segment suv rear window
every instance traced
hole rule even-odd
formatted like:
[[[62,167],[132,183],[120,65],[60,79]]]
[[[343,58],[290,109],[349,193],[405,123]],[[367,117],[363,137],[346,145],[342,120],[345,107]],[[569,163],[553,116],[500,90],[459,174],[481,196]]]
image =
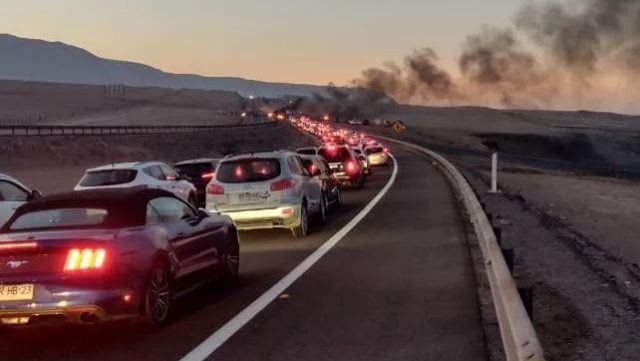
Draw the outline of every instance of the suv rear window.
[[[383,151],[383,148],[379,147],[370,147],[372,148],[368,148],[365,150],[367,154],[380,153],[384,152]]]
[[[321,148],[318,154],[325,158],[328,162],[332,163],[337,162],[343,162],[351,158],[351,153],[344,147],[329,147],[325,148]]]
[[[87,172],[80,181],[80,186],[102,186],[126,184],[131,182],[137,177],[137,171],[132,169],[114,169],[112,170],[104,170]]]
[[[57,208],[53,209],[42,210],[25,213],[18,217],[9,227],[10,230],[41,229],[52,229],[70,227],[84,227],[102,225],[108,215],[107,209],[91,208]]]
[[[280,163],[278,159],[243,159],[239,160],[222,162],[219,166],[216,175],[217,180],[224,183],[235,183],[258,182],[266,181],[280,176],[281,172]]]

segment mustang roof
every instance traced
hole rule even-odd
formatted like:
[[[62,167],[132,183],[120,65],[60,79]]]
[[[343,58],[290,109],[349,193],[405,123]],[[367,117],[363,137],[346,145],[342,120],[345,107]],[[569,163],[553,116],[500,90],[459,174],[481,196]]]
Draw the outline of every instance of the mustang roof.
[[[12,223],[12,220],[25,213],[42,210],[60,208],[93,208],[106,209],[109,214],[102,227],[113,228],[144,225],[146,216],[146,205],[150,199],[163,196],[175,198],[172,193],[161,189],[157,189],[141,186],[129,188],[87,190],[70,192],[47,196],[27,203],[21,206],[7,224]]]

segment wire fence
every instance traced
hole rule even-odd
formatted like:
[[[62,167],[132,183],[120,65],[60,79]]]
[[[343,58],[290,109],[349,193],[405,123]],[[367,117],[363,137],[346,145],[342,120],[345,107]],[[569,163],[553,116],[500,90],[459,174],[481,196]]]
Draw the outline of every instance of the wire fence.
[[[54,125],[0,125],[0,137],[5,136],[84,136],[107,135],[148,134],[171,133],[185,133],[208,132],[255,127],[264,127],[276,124],[276,122],[266,122],[262,123],[246,123],[230,125],[200,125],[160,126],[76,126]]]

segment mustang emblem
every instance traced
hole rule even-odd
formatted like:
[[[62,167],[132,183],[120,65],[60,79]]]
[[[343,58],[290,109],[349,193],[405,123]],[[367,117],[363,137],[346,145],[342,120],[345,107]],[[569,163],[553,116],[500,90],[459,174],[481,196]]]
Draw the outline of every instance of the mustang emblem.
[[[29,261],[10,261],[6,263],[6,266],[13,269],[16,269],[20,267],[25,264],[29,263]]]

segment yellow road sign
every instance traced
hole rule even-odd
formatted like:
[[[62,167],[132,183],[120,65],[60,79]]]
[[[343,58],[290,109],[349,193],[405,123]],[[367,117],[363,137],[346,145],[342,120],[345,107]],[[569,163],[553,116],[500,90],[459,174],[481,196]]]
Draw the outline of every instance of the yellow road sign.
[[[392,127],[397,133],[401,133],[405,131],[406,127],[402,121],[395,121],[392,126]]]

